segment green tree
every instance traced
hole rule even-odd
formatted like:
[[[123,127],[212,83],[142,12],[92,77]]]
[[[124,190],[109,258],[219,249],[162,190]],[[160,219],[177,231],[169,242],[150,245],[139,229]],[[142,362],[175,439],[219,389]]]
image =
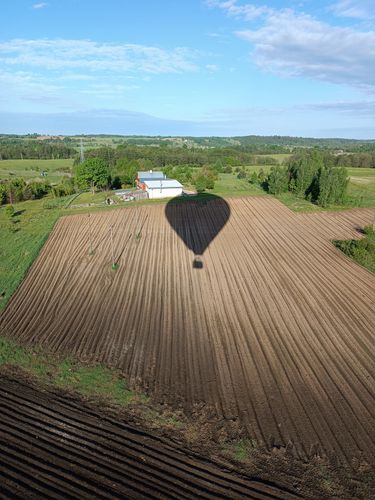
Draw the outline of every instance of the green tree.
[[[79,188],[84,189],[91,188],[93,195],[96,188],[103,188],[109,184],[110,178],[108,169],[107,165],[103,159],[97,158],[89,158],[82,163],[77,166],[75,173],[76,182]]]
[[[224,166],[223,160],[219,159],[213,164],[213,169],[217,172],[219,173],[223,172]]]
[[[322,153],[319,151],[314,150],[310,151],[307,151],[294,156],[290,159],[287,165],[289,174],[290,181],[289,186],[291,191],[292,191],[298,196],[304,197],[308,196],[311,191],[311,187],[316,176],[320,168],[324,166]]]
[[[349,180],[346,168],[333,167],[329,168],[324,167],[319,170],[318,180],[319,192],[317,199],[318,205],[325,207],[331,204],[339,204],[344,202],[344,201]]]
[[[133,186],[137,176],[137,172],[142,169],[140,168],[139,163],[135,160],[130,160],[124,158],[117,160],[116,166],[114,171],[114,175],[120,178],[122,184],[127,185]]]
[[[64,179],[63,181],[56,185],[52,187],[52,192],[55,197],[61,197],[73,194],[75,191],[73,179],[69,178],[68,179]]]
[[[289,179],[288,174],[288,170],[284,167],[278,166],[274,166],[276,167],[271,167],[270,173],[267,180],[269,193],[274,194],[279,194],[288,190],[288,181]]]
[[[204,175],[200,174],[199,175],[195,177],[194,184],[198,193],[204,192],[206,188],[206,179]]]

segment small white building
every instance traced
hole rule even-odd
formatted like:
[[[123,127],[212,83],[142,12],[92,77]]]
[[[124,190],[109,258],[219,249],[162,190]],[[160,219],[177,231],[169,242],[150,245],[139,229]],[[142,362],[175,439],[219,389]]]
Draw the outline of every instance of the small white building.
[[[145,188],[145,181],[159,180],[166,179],[166,175],[161,171],[155,171],[152,170],[148,171],[140,171],[137,173],[137,177],[136,181],[137,187],[144,190]]]
[[[144,181],[145,188],[147,192],[150,199],[161,198],[168,198],[172,197],[181,196],[183,188],[182,184],[176,180],[172,179],[163,179],[159,180],[148,180]]]

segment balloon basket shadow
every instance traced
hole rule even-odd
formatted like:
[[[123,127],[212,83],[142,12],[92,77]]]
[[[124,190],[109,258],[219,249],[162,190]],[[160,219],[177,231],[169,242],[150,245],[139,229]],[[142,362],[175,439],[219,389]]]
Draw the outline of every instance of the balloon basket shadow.
[[[199,258],[195,257],[193,261],[193,268],[196,269],[202,269],[203,267],[203,263]]]

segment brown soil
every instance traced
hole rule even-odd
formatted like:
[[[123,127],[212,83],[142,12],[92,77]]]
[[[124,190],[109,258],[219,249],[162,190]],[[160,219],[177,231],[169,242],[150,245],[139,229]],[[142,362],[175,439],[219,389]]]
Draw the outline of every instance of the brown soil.
[[[45,390],[41,390],[18,374],[18,380],[3,373],[0,377],[0,475],[1,481],[0,498],[135,498],[139,499],[168,498],[199,498],[216,499],[254,498],[259,499],[282,498],[296,498],[300,495],[288,488],[244,474],[238,474],[223,465],[198,456],[167,439],[152,435],[115,417],[108,415],[73,396],[64,396]]]
[[[359,237],[358,228],[373,221],[375,209],[359,209],[341,213],[295,214],[270,197],[231,199],[229,221],[203,254],[203,269],[192,268],[193,255],[169,225],[162,206],[132,208],[91,215],[95,254],[89,257],[89,228],[87,215],[72,216],[60,220],[23,283],[0,318],[0,331],[27,344],[42,345],[55,352],[72,353],[83,360],[99,362],[121,369],[132,386],[147,391],[157,402],[166,402],[191,414],[198,410],[225,422],[239,424],[260,448],[287,449],[300,458],[327,457],[349,466],[360,461],[375,464],[375,414],[374,373],[375,277],[370,272],[354,263],[331,244],[332,239]],[[111,270],[111,248],[108,233],[111,223],[114,227],[114,244],[118,270]],[[206,207],[212,218],[218,217],[215,202],[209,202]],[[194,217],[187,204],[183,204],[184,215]]]

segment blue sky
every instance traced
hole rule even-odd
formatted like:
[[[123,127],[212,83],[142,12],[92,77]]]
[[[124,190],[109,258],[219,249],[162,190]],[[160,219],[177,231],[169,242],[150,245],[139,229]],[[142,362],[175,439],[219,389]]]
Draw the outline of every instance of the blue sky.
[[[169,135],[289,135],[327,137],[375,138],[375,0],[274,0],[264,1],[226,0],[50,0],[15,0],[2,2],[1,10],[0,53],[0,133],[103,133]]]

